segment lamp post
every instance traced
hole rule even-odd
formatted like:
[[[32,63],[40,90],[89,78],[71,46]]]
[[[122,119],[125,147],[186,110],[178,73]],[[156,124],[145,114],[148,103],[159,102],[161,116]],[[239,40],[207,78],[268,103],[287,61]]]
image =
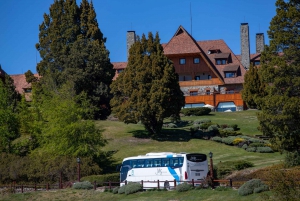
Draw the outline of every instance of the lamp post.
[[[78,182],[80,182],[80,166],[81,160],[78,156],[77,160],[78,166],[78,170],[77,168],[78,172]]]
[[[213,153],[211,152],[209,152],[210,162],[210,175],[213,180],[214,175],[213,174],[213,159],[212,161]]]

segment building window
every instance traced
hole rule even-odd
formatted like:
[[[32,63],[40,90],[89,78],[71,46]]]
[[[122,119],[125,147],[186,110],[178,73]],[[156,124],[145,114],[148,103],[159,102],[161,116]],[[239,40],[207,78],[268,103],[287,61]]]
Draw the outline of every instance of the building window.
[[[225,72],[225,78],[234,78],[235,76],[235,72]]]
[[[210,90],[206,90],[206,95],[210,95]]]
[[[254,61],[254,66],[260,65],[260,61]]]
[[[25,93],[29,93],[33,91],[32,90],[31,88],[25,88],[24,91]]]
[[[190,96],[197,96],[198,95],[198,91],[190,91]]]
[[[194,64],[199,64],[200,62],[200,58],[194,58]]]
[[[124,69],[118,69],[117,72],[120,73],[124,71]]]
[[[208,80],[211,80],[211,75],[208,75]]]
[[[195,76],[195,80],[200,80],[200,76]]]
[[[186,63],[186,62],[185,58],[181,58],[179,61],[180,64],[182,65]]]
[[[216,59],[216,64],[219,65],[223,65],[227,64],[227,59]]]

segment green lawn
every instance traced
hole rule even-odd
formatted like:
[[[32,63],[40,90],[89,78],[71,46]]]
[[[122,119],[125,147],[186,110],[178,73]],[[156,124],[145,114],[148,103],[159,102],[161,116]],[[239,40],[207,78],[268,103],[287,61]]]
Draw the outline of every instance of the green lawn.
[[[184,127],[173,129],[164,129],[160,138],[154,139],[149,138],[142,125],[138,124],[125,124],[121,122],[113,121],[98,121],[97,124],[103,131],[104,136],[108,139],[108,144],[103,150],[116,150],[115,158],[120,164],[124,157],[147,154],[146,153],[150,152],[198,152],[207,154],[211,151],[214,155],[214,161],[216,165],[219,161],[240,160],[247,160],[253,162],[256,168],[262,167],[278,163],[283,159],[283,155],[276,153],[252,153],[236,147],[223,144],[208,140],[196,139],[191,138],[189,130],[190,124]],[[213,113],[207,116],[195,117],[185,117],[181,119],[186,120],[209,119],[218,124],[237,124],[239,127],[241,132],[246,135],[252,135],[260,133],[257,129],[258,123],[255,110],[248,110],[248,111],[225,113]]]
[[[216,201],[220,200],[225,201],[260,201],[265,200],[263,196],[264,194],[269,195],[272,193],[270,192],[258,194],[254,194],[246,196],[239,196],[237,190],[219,191],[209,189],[203,190],[191,190],[186,192],[168,191],[154,191],[141,192],[129,195],[119,194],[114,194],[106,192],[100,192],[92,190],[80,190],[67,189],[63,190],[44,192],[38,192],[19,194],[15,194],[8,196],[4,196],[0,197],[0,201],[43,201],[54,200],[77,201],[77,200],[94,201],[98,200],[105,201],[169,201],[188,201],[192,200],[211,201]]]

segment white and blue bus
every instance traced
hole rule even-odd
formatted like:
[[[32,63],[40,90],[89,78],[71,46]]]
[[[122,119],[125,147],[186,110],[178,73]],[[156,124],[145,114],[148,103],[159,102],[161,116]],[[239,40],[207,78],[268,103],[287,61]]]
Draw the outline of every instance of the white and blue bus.
[[[148,153],[145,155],[141,155],[132,157],[124,158],[120,170],[120,184],[121,186],[125,185],[125,182],[139,182],[143,181],[143,188],[153,188],[158,187],[158,184],[154,182],[159,180],[159,186],[163,188],[169,188],[174,187],[174,180],[176,180],[176,184],[180,184],[182,182],[190,182],[194,179],[195,184],[200,183],[207,177],[208,173],[208,166],[207,157],[205,154],[197,153],[183,153],[161,152],[155,153]]]

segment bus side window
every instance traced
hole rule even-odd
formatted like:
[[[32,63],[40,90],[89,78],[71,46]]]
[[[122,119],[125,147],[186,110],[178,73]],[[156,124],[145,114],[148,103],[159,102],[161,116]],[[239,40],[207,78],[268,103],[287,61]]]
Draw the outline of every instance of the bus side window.
[[[169,166],[169,159],[162,159],[162,166],[166,166],[165,167]]]
[[[152,167],[153,161],[152,159],[146,159],[145,162],[145,167]]]
[[[154,159],[154,167],[161,167],[161,159]]]
[[[132,167],[135,168],[137,167],[137,160],[132,160],[131,163],[132,163]]]
[[[136,167],[143,168],[144,167],[145,161],[146,160],[138,160],[138,166]]]

